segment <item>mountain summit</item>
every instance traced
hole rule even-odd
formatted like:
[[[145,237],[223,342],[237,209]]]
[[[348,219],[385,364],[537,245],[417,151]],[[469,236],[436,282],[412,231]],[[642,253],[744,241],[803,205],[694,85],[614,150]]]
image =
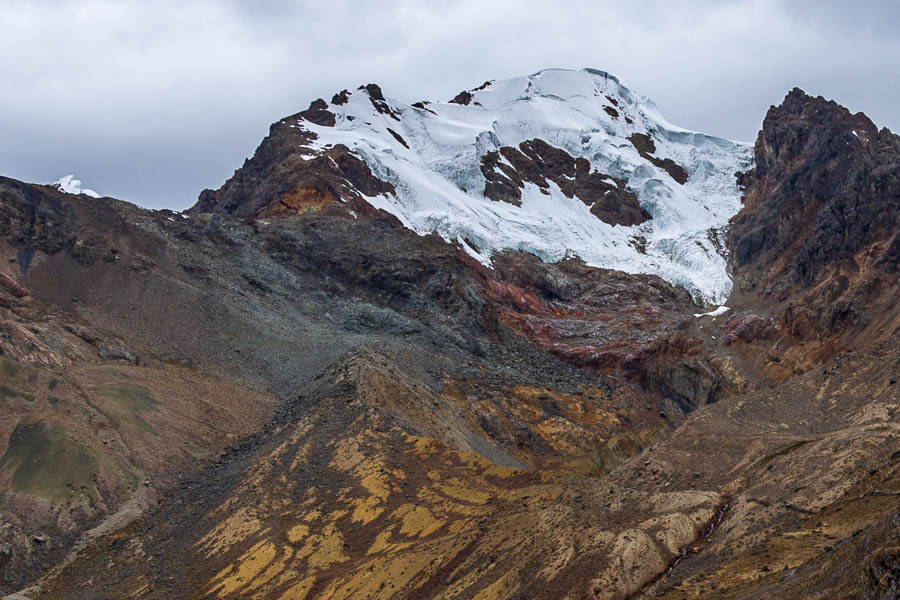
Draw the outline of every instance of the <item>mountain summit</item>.
[[[327,203],[342,202],[354,217],[374,207],[395,215],[405,226],[421,234],[435,232],[486,265],[499,250],[526,251],[552,263],[576,255],[589,265],[636,273],[654,274],[689,290],[697,301],[723,303],[732,289],[723,254],[723,229],[742,206],[735,174],[752,167],[752,146],[689,131],[668,123],[650,100],[625,87],[617,78],[603,71],[547,69],[528,76],[489,81],[446,102],[416,102],[409,105],[387,97],[375,83],[335,94],[331,101],[315,100],[306,110],[276,122],[256,153],[219,191],[204,191],[193,212],[226,212],[241,216],[265,217],[317,209]]]

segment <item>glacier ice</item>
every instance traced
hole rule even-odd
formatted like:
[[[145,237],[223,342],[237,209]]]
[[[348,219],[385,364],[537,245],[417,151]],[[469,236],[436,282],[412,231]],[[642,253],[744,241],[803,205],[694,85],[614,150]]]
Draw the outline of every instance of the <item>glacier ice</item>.
[[[505,249],[526,251],[553,262],[575,254],[590,265],[636,273],[654,274],[685,288],[699,301],[713,306],[725,302],[732,288],[720,237],[729,220],[742,206],[735,174],[752,166],[752,146],[682,129],[665,120],[650,100],[633,92],[613,76],[601,71],[549,69],[528,76],[499,80],[472,92],[468,105],[434,101],[420,109],[389,98],[388,103],[401,120],[376,110],[365,91],[354,92],[345,104],[328,106],[337,117],[334,127],[299,122],[318,136],[314,144],[319,150],[342,143],[367,162],[374,175],[395,185],[396,194],[367,199],[370,203],[397,216],[404,225],[421,234],[436,232],[449,241],[461,243],[465,250],[487,265],[493,253]],[[519,207],[485,198],[481,159],[486,153],[536,138],[590,161],[593,170],[627,180],[627,187],[653,219],[636,226],[614,226],[597,219],[577,197],[568,198],[551,182],[548,194],[532,184],[526,184]],[[655,157],[672,159],[687,170],[689,177],[683,185],[639,153],[628,139],[634,133],[650,135],[656,146]],[[403,136],[408,149],[388,131],[388,127]]]

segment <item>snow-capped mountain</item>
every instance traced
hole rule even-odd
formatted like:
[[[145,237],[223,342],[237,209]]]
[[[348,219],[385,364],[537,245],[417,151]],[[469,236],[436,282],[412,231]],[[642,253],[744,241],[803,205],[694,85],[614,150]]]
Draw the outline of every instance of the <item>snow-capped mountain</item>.
[[[290,169],[303,169],[327,157],[326,169],[337,167],[335,149],[344,149],[361,160],[385,187],[361,186],[340,165],[337,185],[351,188],[369,204],[394,214],[404,225],[421,234],[434,232],[458,244],[479,261],[489,265],[493,253],[504,250],[526,251],[550,262],[577,255],[589,265],[637,273],[655,274],[690,291],[699,301],[722,303],[732,288],[723,254],[722,231],[741,206],[735,174],[752,166],[752,146],[682,129],[667,122],[650,100],[633,92],[612,75],[592,69],[574,70],[548,69],[532,75],[488,82],[447,102],[417,102],[410,105],[384,96],[375,84],[336,94],[329,103],[318,99],[307,110],[273,125],[273,131],[289,128],[296,137]],[[228,182],[244,190],[260,183]],[[202,196],[199,205],[212,206],[216,199]],[[270,147],[249,162],[273,154]],[[345,201],[347,189],[338,194]]]

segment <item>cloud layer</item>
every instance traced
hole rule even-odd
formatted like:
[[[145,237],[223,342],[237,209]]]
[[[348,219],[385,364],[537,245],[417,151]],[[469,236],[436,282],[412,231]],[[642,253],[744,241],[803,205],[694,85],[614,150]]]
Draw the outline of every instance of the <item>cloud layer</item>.
[[[403,100],[446,99],[485,80],[534,72],[544,67],[596,67],[619,75],[627,85],[654,99],[664,115],[678,125],[730,138],[752,140],[768,107],[795,85],[869,114],[877,124],[900,130],[900,71],[895,64],[900,52],[900,5],[892,1],[860,3],[744,0],[603,2],[575,0],[563,3],[540,0],[329,1],[321,3],[277,1],[262,3],[189,0],[146,2],[0,0],[3,34],[0,38],[0,137],[0,174],[45,183],[72,172],[95,190],[154,208],[186,208],[204,187],[217,187],[251,154],[272,121],[306,107],[312,99],[367,82],[378,82],[389,96]]]

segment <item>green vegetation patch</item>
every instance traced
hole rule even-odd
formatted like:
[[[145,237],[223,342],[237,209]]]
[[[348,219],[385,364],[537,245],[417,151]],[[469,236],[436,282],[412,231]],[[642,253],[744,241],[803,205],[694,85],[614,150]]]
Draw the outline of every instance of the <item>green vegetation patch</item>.
[[[21,370],[21,366],[17,363],[4,357],[0,357],[0,374],[6,377],[16,377]]]
[[[22,398],[30,402],[34,402],[35,398],[34,395],[16,390],[0,383],[0,401],[5,401],[17,398]]]
[[[11,482],[13,491],[29,493],[53,500],[61,500],[78,493],[86,493],[92,497],[98,495],[91,476],[97,469],[97,462],[88,449],[81,444],[68,438],[60,427],[39,422],[20,422],[11,433],[6,451],[0,461],[0,469],[12,472]]]
[[[7,401],[19,398],[32,402],[36,399],[33,394],[21,391],[12,386],[17,383],[26,385],[26,389],[34,389],[34,383],[38,375],[36,371],[29,369],[6,357],[0,356],[0,401]]]
[[[121,416],[105,414],[117,430],[121,425],[121,419],[133,425],[142,430],[156,435],[156,430],[142,417],[145,413],[158,410],[159,403],[148,389],[137,384],[121,382],[104,386],[101,393],[115,403]]]

